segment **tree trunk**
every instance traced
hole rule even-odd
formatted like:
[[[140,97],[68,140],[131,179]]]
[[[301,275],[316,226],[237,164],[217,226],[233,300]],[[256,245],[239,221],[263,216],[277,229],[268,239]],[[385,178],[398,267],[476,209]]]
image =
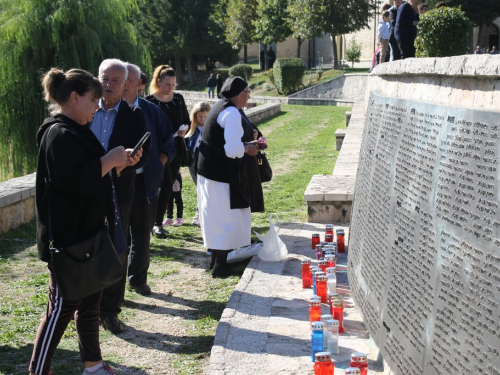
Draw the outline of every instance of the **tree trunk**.
[[[263,44],[264,56],[264,70],[267,71],[269,70],[268,53],[268,49],[267,44]]]
[[[338,69],[339,65],[338,63],[337,48],[336,40],[334,35],[331,35],[332,40],[333,52],[333,67],[334,69]]]
[[[175,70],[177,74],[177,83],[181,83],[184,81],[183,78],[183,74],[181,60],[181,56],[176,54],[174,57],[174,60]]]
[[[481,46],[482,48],[481,44],[482,34],[483,29],[483,25],[479,25],[477,41],[476,46]],[[475,50],[475,46],[472,47],[474,47],[473,50]],[[489,46],[488,47],[489,49]]]
[[[248,54],[247,45],[244,45],[243,49],[244,53],[244,63],[247,64],[248,62]]]
[[[193,86],[195,82],[194,71],[193,72],[192,55],[190,54],[189,53],[186,57],[187,62],[188,74],[190,81],[189,86]]]
[[[295,38],[297,39],[297,58],[300,58],[301,52],[301,44],[303,43],[304,39],[300,37]]]

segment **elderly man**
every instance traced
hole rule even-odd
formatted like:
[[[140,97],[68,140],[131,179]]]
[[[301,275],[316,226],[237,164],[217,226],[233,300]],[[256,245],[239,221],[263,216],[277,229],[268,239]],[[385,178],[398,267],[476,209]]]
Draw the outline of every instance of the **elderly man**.
[[[131,105],[121,99],[122,93],[125,86],[128,72],[125,64],[117,59],[107,59],[102,62],[99,68],[99,79],[103,86],[103,95],[99,102],[99,107],[94,116],[90,128],[99,140],[105,150],[120,146],[127,148],[133,148],[147,131],[145,116],[141,109]],[[113,171],[115,209],[118,215],[115,221],[113,240],[125,271],[127,266],[127,242],[126,237],[129,230],[129,225],[135,186],[136,169],[144,166],[148,158],[150,141],[143,146],[141,161],[133,167],[128,167],[117,173]],[[121,305],[124,295],[126,278],[125,273],[123,279],[103,291],[100,309],[101,323],[105,329],[117,334],[123,331],[123,325],[117,317],[121,310]]]
[[[200,224],[205,247],[209,249],[211,253],[213,267],[212,272],[212,277],[225,277],[239,274],[227,267],[227,254],[233,249],[245,246],[250,244],[251,226],[250,194],[247,174],[251,161],[250,156],[255,156],[259,150],[254,140],[252,127],[245,125],[239,110],[247,105],[250,91],[246,82],[241,77],[229,77],[222,87],[221,94],[224,98],[218,101],[212,108],[207,116],[199,149],[197,194],[200,217]]]
[[[389,42],[391,50],[391,61],[401,60],[401,54],[396,39],[394,35],[394,30],[396,22],[397,14],[397,9],[402,5],[403,1],[401,0],[394,0],[394,4],[389,10],[389,20],[391,25],[391,29],[390,33]]]
[[[131,240],[130,257],[128,268],[128,279],[131,286],[136,292],[142,295],[151,295],[151,290],[147,283],[147,272],[149,268],[150,260],[149,255],[151,231],[153,227],[157,208],[159,190],[162,182],[164,166],[175,157],[176,151],[174,145],[173,130],[170,121],[159,107],[138,96],[142,73],[137,65],[126,63],[128,74],[125,88],[121,97],[129,103],[141,108],[145,114],[147,127],[150,132],[151,146],[148,161],[144,166],[136,170],[135,185],[135,193],[132,206],[132,211],[130,223]]]

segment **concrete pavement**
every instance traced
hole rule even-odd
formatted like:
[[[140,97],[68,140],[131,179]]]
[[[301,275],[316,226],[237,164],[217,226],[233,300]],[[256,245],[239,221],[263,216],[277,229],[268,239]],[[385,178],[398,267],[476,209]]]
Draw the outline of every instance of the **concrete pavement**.
[[[314,374],[313,363],[310,358],[309,297],[312,293],[312,289],[302,289],[301,272],[301,259],[306,256],[314,260],[314,253],[311,248],[311,233],[320,233],[324,239],[325,224],[301,223],[284,223],[279,232],[280,237],[287,245],[289,256],[284,262],[265,262],[256,257],[251,260],[224,311],[217,330],[211,354],[209,375]],[[337,269],[337,290],[344,301],[344,324],[346,332],[340,335],[339,342],[340,353],[332,356],[335,364],[335,375],[343,375],[349,364],[351,353],[357,351],[369,353],[369,375],[383,374],[382,360],[377,361],[376,355],[377,351],[369,337],[365,326],[351,297],[346,271],[347,254],[339,254]],[[344,228],[348,240],[348,226],[334,222],[335,228]],[[327,304],[322,305],[322,314],[329,313]]]

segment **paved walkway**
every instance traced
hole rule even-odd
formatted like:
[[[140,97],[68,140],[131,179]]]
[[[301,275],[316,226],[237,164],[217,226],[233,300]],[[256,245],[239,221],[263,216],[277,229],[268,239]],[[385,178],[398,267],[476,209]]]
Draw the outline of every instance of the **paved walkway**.
[[[265,262],[256,257],[252,259],[229,301],[218,326],[211,354],[209,375],[313,374],[313,364],[310,358],[310,336],[308,299],[312,293],[312,289],[302,289],[300,260],[306,256],[314,259],[314,253],[311,248],[311,233],[324,233],[325,225],[308,223],[302,224],[286,223],[278,234],[286,244],[289,252],[288,260],[281,262]],[[337,289],[344,301],[344,323],[346,332],[340,336],[339,345],[340,353],[333,356],[336,375],[343,375],[345,368],[349,366],[350,354],[355,351],[370,353],[369,360],[370,375],[383,374],[382,365],[373,358],[374,350],[364,325],[351,297],[346,272],[347,258],[346,254],[340,254],[337,269]],[[348,239],[348,226],[333,223],[336,228],[343,227]],[[322,313],[328,313],[328,306],[323,304]]]

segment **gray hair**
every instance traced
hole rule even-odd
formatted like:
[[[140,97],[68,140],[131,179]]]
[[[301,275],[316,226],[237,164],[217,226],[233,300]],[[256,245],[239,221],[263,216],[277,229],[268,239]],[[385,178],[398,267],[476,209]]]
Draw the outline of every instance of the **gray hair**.
[[[135,72],[138,79],[142,78],[141,77],[141,71],[140,67],[134,64],[127,62],[126,61],[125,65],[128,71],[128,72],[133,71]]]
[[[102,61],[99,67],[99,75],[101,75],[103,71],[108,69],[111,68],[116,68],[120,69],[124,71],[124,78],[127,79],[128,73],[127,67],[125,63],[122,61],[118,59],[113,58],[111,59],[106,59]]]

